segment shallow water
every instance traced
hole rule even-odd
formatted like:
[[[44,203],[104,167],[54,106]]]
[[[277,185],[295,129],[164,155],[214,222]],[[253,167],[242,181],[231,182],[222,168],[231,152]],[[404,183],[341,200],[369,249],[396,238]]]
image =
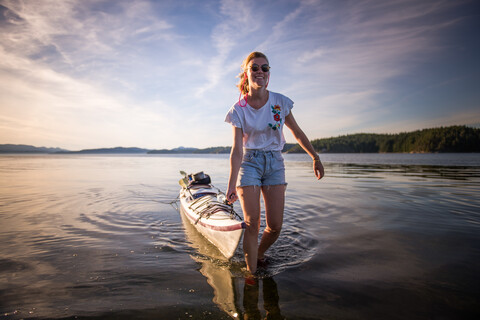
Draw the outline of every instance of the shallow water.
[[[240,247],[231,262],[224,260],[214,247],[183,222],[179,213],[169,204],[178,194],[179,169],[190,172],[203,171],[211,175],[214,185],[225,190],[228,176],[228,155],[138,156],[40,155],[5,155],[0,157],[0,319],[43,318],[220,318],[265,316],[295,319],[455,319],[479,316],[480,224],[480,154],[328,154],[321,155],[328,175],[319,182],[312,177],[309,158],[304,155],[286,155],[288,185],[284,227],[280,238],[268,254],[271,262],[255,286],[245,285],[243,276],[245,268]]]

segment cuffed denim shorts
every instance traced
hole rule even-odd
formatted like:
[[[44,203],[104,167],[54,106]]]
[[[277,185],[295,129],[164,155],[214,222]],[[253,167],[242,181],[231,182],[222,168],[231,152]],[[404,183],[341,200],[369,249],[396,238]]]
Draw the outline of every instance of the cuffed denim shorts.
[[[286,185],[285,176],[285,169],[284,160],[281,151],[265,151],[254,149],[246,149],[244,152],[242,163],[240,168],[237,186],[257,186],[280,185]]]

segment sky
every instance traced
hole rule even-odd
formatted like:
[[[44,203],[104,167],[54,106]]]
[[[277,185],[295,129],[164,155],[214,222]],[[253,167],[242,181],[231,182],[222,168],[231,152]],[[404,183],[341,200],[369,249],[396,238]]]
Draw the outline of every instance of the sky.
[[[232,127],[224,121],[227,110],[240,98],[236,85],[242,60],[253,50],[267,54],[271,67],[269,90],[284,94],[294,101],[293,115],[310,140],[357,133],[395,133],[435,127],[457,125],[480,127],[480,2],[475,0],[388,0],[265,0],[261,1],[225,0],[115,0],[15,0],[0,0],[0,143],[24,144],[76,150],[117,146],[156,149],[169,149],[181,146],[201,148],[232,145]],[[296,142],[289,130],[285,129],[286,142]]]

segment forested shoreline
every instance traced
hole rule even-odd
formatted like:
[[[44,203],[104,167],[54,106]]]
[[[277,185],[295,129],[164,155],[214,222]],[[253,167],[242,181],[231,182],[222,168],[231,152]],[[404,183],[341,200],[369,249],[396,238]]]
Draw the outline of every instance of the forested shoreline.
[[[381,134],[361,133],[321,139],[316,139],[311,141],[316,151],[320,153],[425,153],[462,152],[467,153],[480,152],[480,129],[464,126],[451,126],[427,129],[395,134]],[[165,149],[153,150],[132,147],[128,148],[118,147],[112,148],[86,149],[78,151],[72,151],[56,148],[35,147],[28,145],[22,145],[2,144],[0,148],[0,154],[11,153],[33,153],[68,154],[221,154],[230,153],[231,147],[225,146],[202,148],[180,147],[172,149]],[[283,152],[292,153],[304,153],[303,149],[297,144],[289,143],[284,146]]]
[[[376,134],[362,133],[322,139],[316,139],[311,142],[317,152],[326,153],[425,153],[448,152],[480,152],[480,129],[464,126],[450,126],[448,127],[433,128],[395,134]],[[303,149],[298,145],[294,145],[285,151],[289,153],[303,152]]]

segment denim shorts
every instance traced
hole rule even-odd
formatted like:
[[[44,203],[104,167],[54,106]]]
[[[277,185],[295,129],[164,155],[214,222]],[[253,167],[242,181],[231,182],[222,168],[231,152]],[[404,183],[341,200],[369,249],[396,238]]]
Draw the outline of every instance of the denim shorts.
[[[265,151],[253,149],[245,149],[242,162],[239,172],[237,186],[257,186],[280,185],[286,185],[285,176],[285,169],[284,160],[281,151]]]

